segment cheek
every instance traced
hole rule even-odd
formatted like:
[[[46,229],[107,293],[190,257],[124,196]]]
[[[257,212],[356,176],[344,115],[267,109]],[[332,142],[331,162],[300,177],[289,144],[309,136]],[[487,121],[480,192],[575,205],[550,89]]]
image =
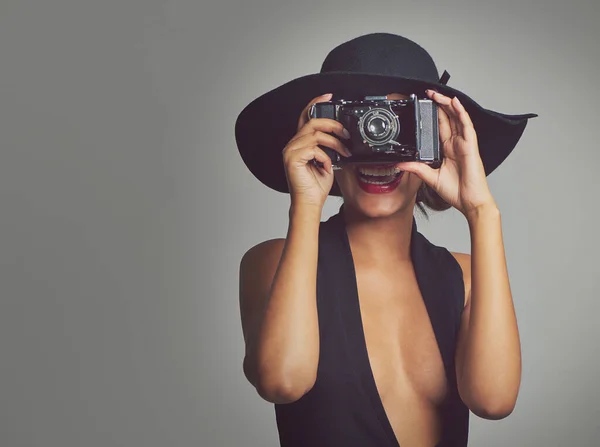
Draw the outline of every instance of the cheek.
[[[335,171],[335,180],[339,186],[342,191],[348,189],[353,183],[355,181],[354,176],[354,172],[348,169],[344,168],[338,171]]]
[[[410,174],[407,180],[407,189],[411,192],[416,192],[422,184],[423,182],[416,174],[410,173]]]

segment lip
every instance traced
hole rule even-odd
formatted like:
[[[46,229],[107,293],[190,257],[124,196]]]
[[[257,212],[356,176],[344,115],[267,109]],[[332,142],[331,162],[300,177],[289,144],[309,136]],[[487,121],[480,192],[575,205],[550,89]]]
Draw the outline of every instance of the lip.
[[[355,169],[355,175],[358,183],[361,189],[366,192],[370,194],[383,194],[388,193],[393,191],[397,188],[401,181],[406,171],[401,171],[400,175],[393,182],[383,185],[378,185],[374,184],[366,183],[361,180],[360,175],[358,169]],[[376,167],[387,167],[391,165],[389,164],[385,165],[379,165]],[[371,167],[375,167],[373,164]]]

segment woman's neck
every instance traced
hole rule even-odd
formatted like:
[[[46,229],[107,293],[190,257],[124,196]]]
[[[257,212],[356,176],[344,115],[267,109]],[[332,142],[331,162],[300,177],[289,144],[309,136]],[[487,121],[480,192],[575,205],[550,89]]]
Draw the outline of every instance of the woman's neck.
[[[413,221],[412,208],[401,210],[390,216],[374,218],[366,216],[344,205],[342,211],[351,247],[354,255],[370,263],[382,263],[410,261],[410,245],[412,233]]]

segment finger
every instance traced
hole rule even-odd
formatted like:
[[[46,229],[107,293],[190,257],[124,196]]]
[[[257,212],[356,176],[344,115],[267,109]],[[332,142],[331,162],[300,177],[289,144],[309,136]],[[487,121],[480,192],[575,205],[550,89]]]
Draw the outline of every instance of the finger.
[[[462,104],[457,97],[453,97],[451,104],[458,118],[459,128],[459,132],[461,136],[467,140],[472,140],[476,139],[476,134],[475,129],[470,116]]]
[[[321,145],[332,149],[344,156],[348,157],[351,155],[347,147],[336,137],[320,131],[315,130],[296,139],[289,144],[288,150],[296,150],[306,146]]]
[[[298,130],[304,126],[309,120],[308,111],[311,106],[316,103],[329,101],[333,95],[332,93],[326,93],[328,94],[321,95],[314,98],[305,106],[299,116],[297,127]]]
[[[459,131],[457,122],[458,118],[456,114],[451,105],[451,98],[433,90],[426,90],[427,95],[434,101],[438,104],[439,108],[443,109],[447,116],[449,120],[449,125],[453,135],[457,135]]]
[[[333,166],[331,158],[320,148],[317,146],[313,146],[313,159],[321,163],[323,167],[328,173],[333,175]]]
[[[440,141],[443,143],[449,139],[452,135],[452,131],[451,127],[450,120],[446,112],[440,107],[438,107],[438,115],[439,131]]]
[[[427,89],[426,92],[429,98],[433,100],[437,103],[445,106],[449,106],[452,99],[434,90]]]
[[[434,169],[425,163],[421,162],[400,162],[395,165],[396,168],[409,172],[416,174],[420,178],[430,187],[435,188],[435,187],[439,173],[437,169]]]
[[[289,152],[284,155],[284,163],[287,165],[304,166],[308,163],[318,162],[322,164],[322,168],[329,173],[333,174],[332,162],[330,157],[321,149],[316,144],[311,146],[306,146]],[[321,168],[317,164],[316,167]]]
[[[292,139],[291,142],[301,136],[312,133],[315,131],[320,131],[328,133],[334,133],[339,137],[345,139],[350,139],[350,134],[344,127],[342,123],[336,120],[328,118],[313,118],[304,125]]]

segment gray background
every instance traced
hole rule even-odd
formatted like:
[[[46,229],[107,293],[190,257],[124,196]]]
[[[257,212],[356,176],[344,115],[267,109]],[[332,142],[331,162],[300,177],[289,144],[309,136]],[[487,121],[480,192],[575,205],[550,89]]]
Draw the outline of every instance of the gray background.
[[[511,282],[521,331],[524,361],[523,380],[517,408],[508,419],[493,422],[471,417],[471,446],[596,446],[600,437],[598,337],[598,196],[597,81],[600,70],[600,7],[596,0],[551,3],[543,0],[377,1],[222,1],[209,5],[189,0],[156,1],[4,0],[0,1],[0,280],[0,445],[8,447],[205,446],[276,446],[277,437],[272,406],[261,400],[242,375],[243,347],[238,308],[238,265],[244,250],[265,239],[285,236],[289,197],[265,188],[246,170],[234,144],[233,127],[237,114],[251,99],[289,79],[317,71],[329,48],[362,33],[381,31],[401,33],[423,45],[452,77],[449,84],[463,90],[486,107],[507,113],[537,112],[515,152],[488,180],[501,210]],[[418,222],[420,230],[435,242],[468,253],[470,236],[463,217],[452,210]],[[326,203],[324,219],[338,210],[338,198]]]

